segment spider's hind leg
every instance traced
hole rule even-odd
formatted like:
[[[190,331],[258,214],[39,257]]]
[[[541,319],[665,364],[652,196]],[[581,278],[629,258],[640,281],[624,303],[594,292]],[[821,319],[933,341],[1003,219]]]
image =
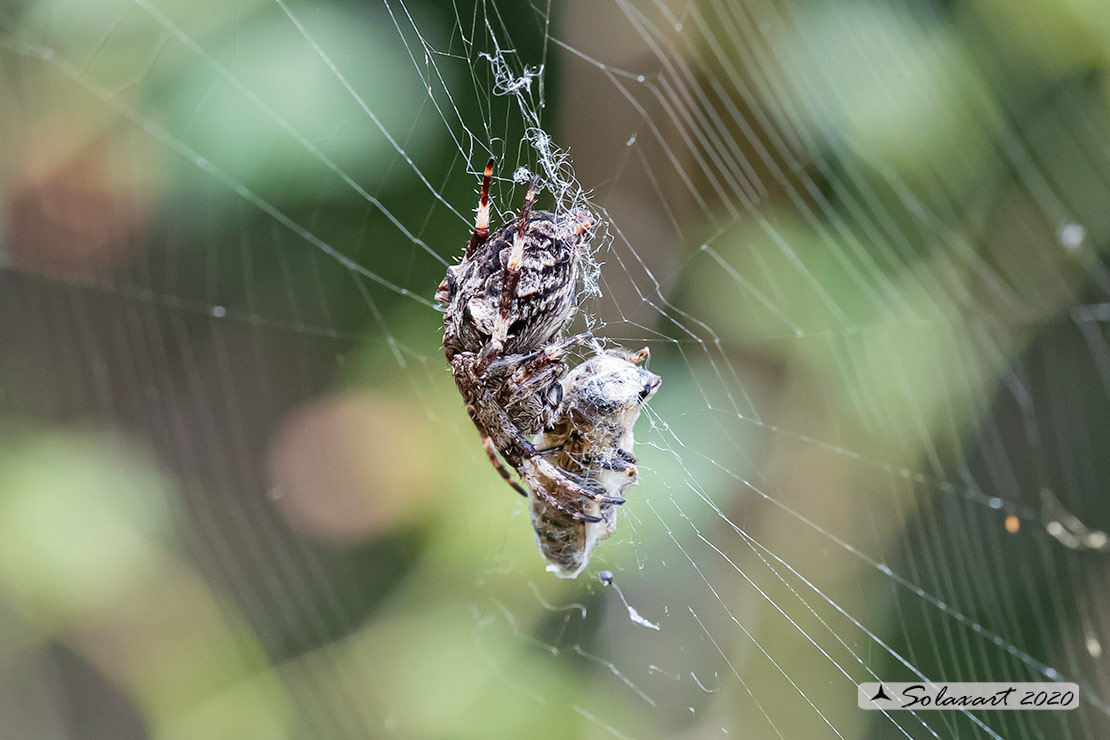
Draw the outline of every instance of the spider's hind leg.
[[[470,242],[464,254],[463,261],[469,260],[480,245],[485,242],[489,235],[489,192],[493,167],[495,159],[491,157],[486,166],[479,198],[479,203],[476,213],[475,225]],[[445,278],[438,285],[435,295],[436,303],[445,307],[449,306],[455,290],[458,271],[461,265],[457,264],[448,267]],[[448,358],[452,357],[453,351],[448,351]],[[445,316],[445,324],[449,319]]]
[[[472,421],[479,431],[484,449],[490,462],[507,484],[524,497],[528,497],[529,491],[517,481],[513,479],[512,475],[502,462],[495,444],[493,440],[480,422],[476,410],[468,404],[467,411]],[[515,432],[515,428],[504,417],[500,423],[508,425],[506,429]]]
[[[470,242],[464,255],[464,260],[469,259],[481,244],[489,237],[489,218],[490,214],[489,201],[489,192],[495,158],[491,157],[486,166],[479,198],[479,203],[476,213],[475,228]]]
[[[492,441],[488,436],[483,435],[482,440],[485,451],[491,463],[504,480],[516,491],[522,496],[527,498],[529,494],[528,490],[517,481],[513,479],[509,471],[500,460]]]

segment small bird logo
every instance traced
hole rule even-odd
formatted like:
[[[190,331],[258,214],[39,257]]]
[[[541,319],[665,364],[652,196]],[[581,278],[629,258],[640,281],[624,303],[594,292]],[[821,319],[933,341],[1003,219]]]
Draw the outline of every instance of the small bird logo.
[[[886,700],[892,700],[885,692],[884,688],[882,684],[880,684],[878,691],[872,698],[871,696],[871,701]]]

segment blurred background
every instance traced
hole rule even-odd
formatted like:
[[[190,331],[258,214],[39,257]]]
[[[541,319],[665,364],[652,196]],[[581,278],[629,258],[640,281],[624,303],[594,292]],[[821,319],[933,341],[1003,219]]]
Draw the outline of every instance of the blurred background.
[[[616,0],[549,3],[511,0],[10,0],[0,5],[0,736],[15,738],[703,738],[1096,738],[1110,736],[1108,557],[1110,461],[1110,271],[1110,12],[1097,0]],[[490,469],[445,365],[434,288],[469,240],[478,175],[490,155],[499,157],[492,193],[495,225],[519,208],[528,171],[542,175],[541,208],[589,205],[604,220],[576,324],[615,345],[649,348],[663,386],[636,428],[641,481],[585,573],[567,582],[544,571],[525,506]],[[880,714],[856,709],[857,681],[1076,681],[1082,705],[1074,712]]]

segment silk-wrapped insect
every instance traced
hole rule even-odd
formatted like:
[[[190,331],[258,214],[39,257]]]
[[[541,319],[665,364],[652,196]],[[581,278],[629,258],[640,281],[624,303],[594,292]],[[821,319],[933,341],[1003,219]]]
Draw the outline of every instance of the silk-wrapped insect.
[[[624,492],[638,481],[632,429],[642,409],[659,387],[662,379],[641,366],[649,354],[646,347],[635,354],[620,350],[599,352],[568,372],[562,381],[562,399],[554,422],[536,438],[534,445],[560,472],[554,477],[545,468],[534,464],[534,458],[523,462],[524,477],[531,489],[531,520],[540,552],[548,562],[548,570],[563,578],[574,578],[584,569],[597,542],[609,536],[615,530],[617,515],[616,504],[624,502]],[[579,488],[595,495],[581,496]],[[564,484],[568,479],[575,484],[571,488]]]

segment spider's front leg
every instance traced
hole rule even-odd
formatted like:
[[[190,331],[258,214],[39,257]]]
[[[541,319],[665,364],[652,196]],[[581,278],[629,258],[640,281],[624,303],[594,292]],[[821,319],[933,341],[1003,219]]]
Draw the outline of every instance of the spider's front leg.
[[[587,490],[562,470],[543,459],[535,457],[524,460],[522,467],[524,475],[534,496],[540,498],[548,505],[578,521],[596,523],[603,521],[602,517],[584,513],[579,499],[585,498],[601,505],[619,505],[626,501],[622,498],[603,495]]]
[[[490,367],[491,371],[496,369],[508,374],[508,381],[504,387],[508,393],[503,400],[506,406],[519,403],[527,397],[554,387],[558,397],[553,399],[552,406],[557,406],[561,397],[562,387],[558,383],[565,369],[564,361],[571,348],[585,343],[592,335],[588,333],[582,333],[554,343],[543,349],[524,355],[511,355],[500,359]]]
[[[532,471],[528,476],[529,485],[534,495],[542,499],[548,506],[552,507],[578,521],[589,523],[599,523],[604,520],[600,517],[585,513],[571,506],[548,490],[546,486],[542,484],[536,472]],[[561,487],[561,483],[555,482],[555,488]]]
[[[572,347],[582,345],[594,337],[587,331],[562,340],[554,341],[547,347],[525,355],[518,355],[517,366],[512,379],[519,385],[526,385],[529,377],[540,374],[546,367],[561,364]]]
[[[537,455],[533,454],[529,459],[529,463],[540,473],[546,477],[557,482],[561,489],[572,495],[588,499],[600,504],[617,505],[625,503],[627,499],[592,492],[580,485],[562,470],[548,461]]]

